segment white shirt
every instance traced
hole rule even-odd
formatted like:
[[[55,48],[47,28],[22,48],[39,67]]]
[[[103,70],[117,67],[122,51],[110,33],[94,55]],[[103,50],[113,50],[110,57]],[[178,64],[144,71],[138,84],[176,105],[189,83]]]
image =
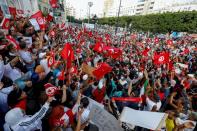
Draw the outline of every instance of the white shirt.
[[[7,112],[9,108],[8,109],[7,98],[9,93],[13,90],[13,86],[9,86],[11,87],[7,87],[0,90],[0,113],[2,111],[3,112]]]
[[[40,62],[40,66],[41,64],[44,69],[45,71],[46,76],[50,71],[50,68],[48,67],[48,63],[47,59],[42,59]]]
[[[17,68],[12,68],[9,62],[8,64],[4,66],[4,75],[9,78],[13,81],[14,81],[19,78],[21,78],[22,74],[22,72]]]
[[[27,63],[29,63],[33,61],[31,53],[28,51],[20,50],[19,53],[20,56],[23,60],[24,61]]]
[[[145,110],[151,111],[154,105],[155,106],[156,104],[157,108],[156,110],[158,111],[160,109],[161,105],[161,101],[157,102],[158,103],[154,102],[147,97],[146,98],[146,102],[147,106],[146,106]]]

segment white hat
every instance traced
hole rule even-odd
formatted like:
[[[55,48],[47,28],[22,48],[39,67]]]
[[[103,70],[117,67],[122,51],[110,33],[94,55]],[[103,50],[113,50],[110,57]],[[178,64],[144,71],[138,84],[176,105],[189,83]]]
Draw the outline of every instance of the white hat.
[[[21,109],[19,108],[16,108],[12,109],[6,113],[5,118],[6,125],[7,123],[9,126],[13,126],[17,124],[23,117],[24,115]]]
[[[88,75],[86,74],[85,75],[84,74],[82,78],[85,82],[86,79],[87,81]]]

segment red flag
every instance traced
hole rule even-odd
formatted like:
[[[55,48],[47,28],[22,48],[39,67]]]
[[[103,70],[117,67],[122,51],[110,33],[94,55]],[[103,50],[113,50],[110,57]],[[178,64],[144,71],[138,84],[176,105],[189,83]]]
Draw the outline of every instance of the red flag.
[[[169,64],[169,69],[170,71],[174,70],[174,66],[172,61],[170,61]]]
[[[52,8],[58,8],[58,4],[56,3],[59,1],[55,0],[51,0],[49,1]]]
[[[148,48],[146,48],[142,53],[143,56],[147,56],[149,51],[151,50]]]
[[[106,74],[112,71],[112,67],[110,66],[106,63],[99,63],[95,70],[93,71],[93,75],[98,79],[100,79]]]
[[[179,54],[183,55],[188,54],[190,52],[188,48],[184,49],[184,51]]]
[[[159,43],[159,38],[155,37],[154,39],[154,43],[157,44]]]
[[[55,55],[53,51],[50,53],[50,55],[47,61],[48,67],[52,67],[55,63]]]
[[[53,13],[51,11],[47,16],[47,18],[46,16],[47,21],[51,22],[53,19]]]
[[[154,57],[154,63],[157,64],[164,64],[169,63],[169,60],[170,56],[168,52],[161,52],[160,54],[156,54],[155,52]]]
[[[152,42],[151,41],[151,38],[147,38],[146,41],[148,43]]]
[[[31,19],[36,19],[37,23],[38,23],[41,30],[44,30],[45,28],[45,20],[41,11],[36,12],[38,13],[33,14],[30,18]]]
[[[74,66],[70,68],[70,74],[77,74],[78,73],[77,68],[78,67]]]
[[[1,25],[2,29],[4,29],[8,30],[10,27],[10,19],[9,19],[5,17],[4,17],[2,21],[0,27]]]
[[[15,19],[16,13],[17,15],[16,8],[14,7],[9,7],[9,10],[10,14],[14,16]]]
[[[64,80],[65,78],[65,71],[64,70],[60,72],[62,73],[58,76],[59,81],[60,80]]]
[[[67,60],[67,69],[69,69],[71,67],[72,63],[72,62],[75,58],[74,57],[74,52],[71,46],[71,44],[67,43],[66,43],[62,51],[61,50],[61,55],[64,60]]]
[[[122,56],[122,50],[118,48],[109,48],[108,50],[107,48],[108,54],[107,55],[115,59],[120,58],[118,57]]]
[[[62,51],[61,52],[61,56],[64,57],[62,58],[66,60],[70,58],[73,60],[74,60],[74,52],[71,46],[71,44],[67,43],[66,43]]]
[[[166,45],[172,45],[173,43],[174,42],[170,39],[168,39],[166,43],[168,44]]]
[[[103,49],[103,47],[101,43],[99,42],[98,41],[95,45],[93,50],[99,53],[101,53]]]
[[[7,35],[6,38],[12,45],[13,43],[13,45],[16,49],[20,49],[19,44],[11,35]]]

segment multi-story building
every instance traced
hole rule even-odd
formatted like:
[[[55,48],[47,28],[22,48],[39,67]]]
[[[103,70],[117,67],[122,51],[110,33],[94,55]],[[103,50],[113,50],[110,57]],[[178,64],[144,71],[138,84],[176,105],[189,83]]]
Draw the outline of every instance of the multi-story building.
[[[120,16],[126,16],[139,15],[143,15],[155,13],[173,12],[184,11],[188,11],[197,10],[197,0],[131,0],[122,0],[122,2],[120,10]],[[103,16],[108,17],[113,17],[117,16],[118,12],[119,4],[120,0],[114,0],[113,5],[111,5],[111,7],[107,12],[103,12],[106,14]]]

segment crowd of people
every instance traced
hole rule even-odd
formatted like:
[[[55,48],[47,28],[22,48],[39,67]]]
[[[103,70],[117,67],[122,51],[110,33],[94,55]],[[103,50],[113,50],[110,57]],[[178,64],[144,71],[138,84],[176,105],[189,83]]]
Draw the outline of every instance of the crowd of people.
[[[197,81],[196,77],[197,65],[197,44],[195,40],[187,34],[179,38],[173,38],[169,34],[160,39],[156,34],[151,39],[147,33],[131,33],[123,31],[116,34],[111,30],[97,28],[95,29],[89,29],[85,27],[73,26],[67,26],[63,23],[48,22],[44,30],[36,30],[29,20],[29,18],[21,17],[10,20],[8,31],[0,30],[0,118],[1,128],[5,131],[32,131],[37,130],[50,131],[48,130],[57,131],[63,130],[70,131],[95,131],[100,129],[96,124],[91,122],[90,110],[88,107],[90,102],[90,98],[103,105],[108,112],[118,119],[124,107],[129,107],[138,110],[143,110],[153,112],[166,112],[168,116],[162,129],[167,131],[184,130],[195,130],[197,117]],[[132,130],[128,128],[121,126],[126,130]]]

